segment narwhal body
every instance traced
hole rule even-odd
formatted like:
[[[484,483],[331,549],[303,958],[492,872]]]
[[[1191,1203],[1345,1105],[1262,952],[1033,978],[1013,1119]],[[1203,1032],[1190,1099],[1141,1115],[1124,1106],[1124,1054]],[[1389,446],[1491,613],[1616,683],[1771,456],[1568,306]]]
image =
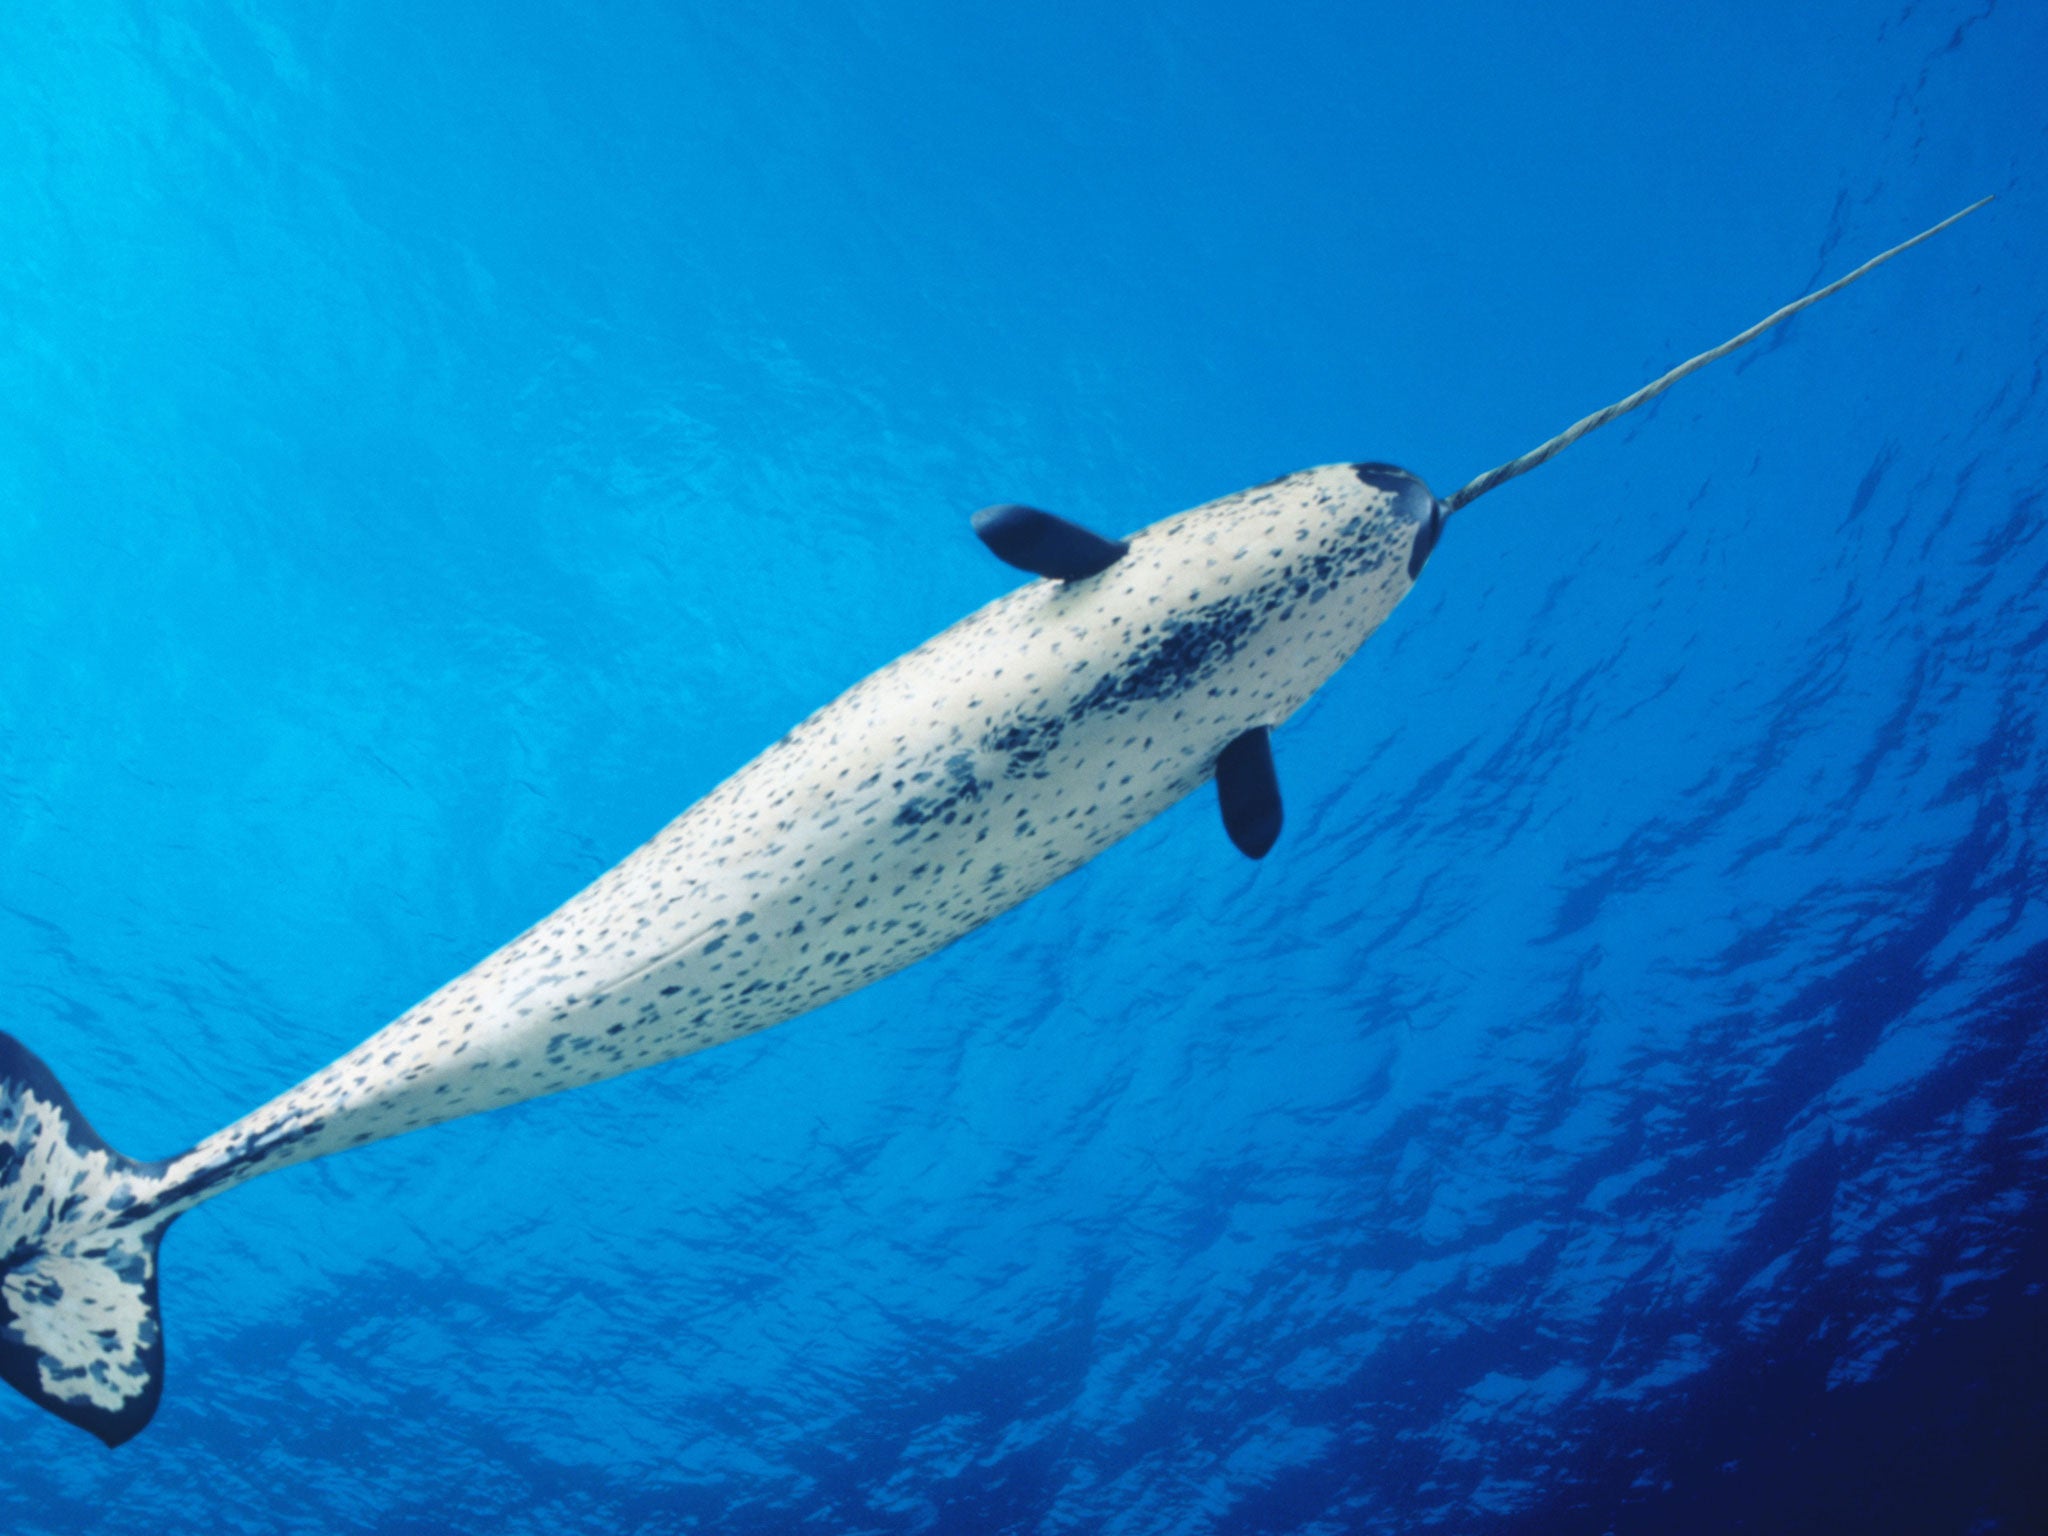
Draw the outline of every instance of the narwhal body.
[[[1038,576],[865,679],[791,731],[583,892],[328,1067],[183,1155],[151,1164],[126,1159],[100,1142],[47,1068],[15,1040],[0,1034],[0,1376],[45,1407],[116,1445],[146,1424],[160,1396],[163,1353],[156,1301],[158,1239],[175,1217],[253,1175],[464,1115],[615,1076],[790,1019],[892,974],[1024,901],[1213,779],[1232,841],[1258,858],[1278,835],[1281,808],[1266,734],[1289,718],[1383,622],[1414,584],[1452,511],[1728,348],[1721,348],[1440,503],[1413,474],[1381,464],[1341,464],[1300,472],[1182,513],[1116,542],[1023,507],[989,508],[975,525],[994,552]]]
[[[1436,501],[1412,475],[1372,465],[1312,469],[1169,518],[1130,537],[1127,551],[1097,575],[1035,582],[1007,594],[876,672],[809,717],[573,899],[314,1077],[165,1166],[151,1208],[172,1210],[254,1173],[650,1065],[790,1019],[894,973],[1035,894],[1210,780],[1226,746],[1285,720],[1366,639],[1412,586]]]

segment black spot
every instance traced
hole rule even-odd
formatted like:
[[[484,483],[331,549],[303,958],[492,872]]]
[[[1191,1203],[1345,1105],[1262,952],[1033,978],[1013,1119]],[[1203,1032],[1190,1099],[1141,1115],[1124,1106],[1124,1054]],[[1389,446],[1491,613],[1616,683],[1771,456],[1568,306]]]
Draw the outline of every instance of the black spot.
[[[295,1122],[290,1119],[270,1129],[252,1133],[227,1148],[219,1160],[198,1170],[176,1186],[162,1190],[152,1200],[138,1201],[111,1225],[126,1226],[146,1219],[167,1202],[190,1200],[222,1184],[233,1181],[241,1171],[264,1162],[277,1153],[316,1134],[326,1126],[324,1116]]]
[[[892,819],[896,826],[914,827],[956,811],[961,805],[978,801],[989,784],[977,776],[974,755],[961,751],[948,758],[945,764],[946,780],[941,789],[933,794],[914,796],[903,804]],[[929,774],[919,774],[919,778],[929,778]]]
[[[1041,774],[1037,765],[1046,755],[1057,748],[1067,722],[1059,717],[1040,717],[1012,723],[984,738],[984,745],[991,753],[1006,755],[1009,759],[1003,770],[1005,777],[1014,779]]]
[[[1233,599],[1213,605],[1187,618],[1167,624],[1153,642],[1116,675],[1104,678],[1067,711],[1067,719],[1075,722],[1106,708],[1117,708],[1139,700],[1167,698],[1183,690],[1207,672],[1226,663],[1238,651],[1257,620],[1251,601]]]

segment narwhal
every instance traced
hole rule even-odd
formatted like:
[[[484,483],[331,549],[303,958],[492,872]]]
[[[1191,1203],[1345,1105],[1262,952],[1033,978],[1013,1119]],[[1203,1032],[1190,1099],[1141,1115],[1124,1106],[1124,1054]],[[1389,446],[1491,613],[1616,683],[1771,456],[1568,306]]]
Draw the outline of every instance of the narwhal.
[[[1283,817],[1269,738],[1383,622],[1419,577],[1450,518],[1474,500],[1983,205],[1977,202],[1439,501],[1415,474],[1380,462],[1330,465],[1290,474],[1111,539],[1022,505],[986,508],[972,525],[996,556],[1036,577],[872,674],[795,727],[592,885],[341,1058],[183,1154],[158,1161],[129,1160],[100,1140],[42,1061],[0,1033],[0,1375],[34,1402],[116,1446],[146,1425],[160,1400],[165,1348],[158,1299],[158,1243],[175,1218],[252,1177],[439,1122],[616,1076],[789,1020],[893,974],[1033,896],[1213,779],[1227,836],[1250,858],[1266,855]]]

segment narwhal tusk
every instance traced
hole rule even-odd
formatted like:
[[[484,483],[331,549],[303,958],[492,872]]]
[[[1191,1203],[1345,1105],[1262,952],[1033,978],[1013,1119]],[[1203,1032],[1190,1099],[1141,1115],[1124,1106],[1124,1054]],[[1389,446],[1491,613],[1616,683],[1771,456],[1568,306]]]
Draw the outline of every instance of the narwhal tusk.
[[[1586,417],[1534,449],[1473,479],[1441,504],[1446,517],[1500,485],[1543,464],[1581,438],[1660,395],[1684,377],[1742,347],[1772,327],[1851,284],[1881,264],[1927,240],[1994,200],[1988,195],[1911,238],[1864,262],[1848,274],[1785,306],[1716,347],[1690,359],[1622,399]]]

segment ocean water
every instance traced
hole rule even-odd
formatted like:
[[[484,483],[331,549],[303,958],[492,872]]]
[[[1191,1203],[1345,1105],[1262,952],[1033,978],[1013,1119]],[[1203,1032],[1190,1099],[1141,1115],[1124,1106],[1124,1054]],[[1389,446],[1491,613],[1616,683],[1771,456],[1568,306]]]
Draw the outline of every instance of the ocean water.
[[[163,1249],[169,1385],[155,1424],[114,1452],[10,1395],[0,1402],[0,1528],[10,1533],[1333,1532],[2036,1531],[2048,1524],[2048,831],[2044,9],[2021,4],[1246,6],[776,3],[370,5],[12,0],[0,26],[0,1024],[47,1059],[109,1142],[139,1157],[180,1151],[330,1059],[596,876],[812,708],[1014,582],[967,531],[974,507],[1020,499],[1116,533],[1293,468],[1366,457],[1410,466],[1443,492],[1985,192],[1994,205],[1459,517],[1408,603],[1274,743],[1290,819],[1272,857],[1245,862],[1199,795],[1035,901],[903,975],[792,1025],[681,1062],[268,1177],[182,1220]]]

